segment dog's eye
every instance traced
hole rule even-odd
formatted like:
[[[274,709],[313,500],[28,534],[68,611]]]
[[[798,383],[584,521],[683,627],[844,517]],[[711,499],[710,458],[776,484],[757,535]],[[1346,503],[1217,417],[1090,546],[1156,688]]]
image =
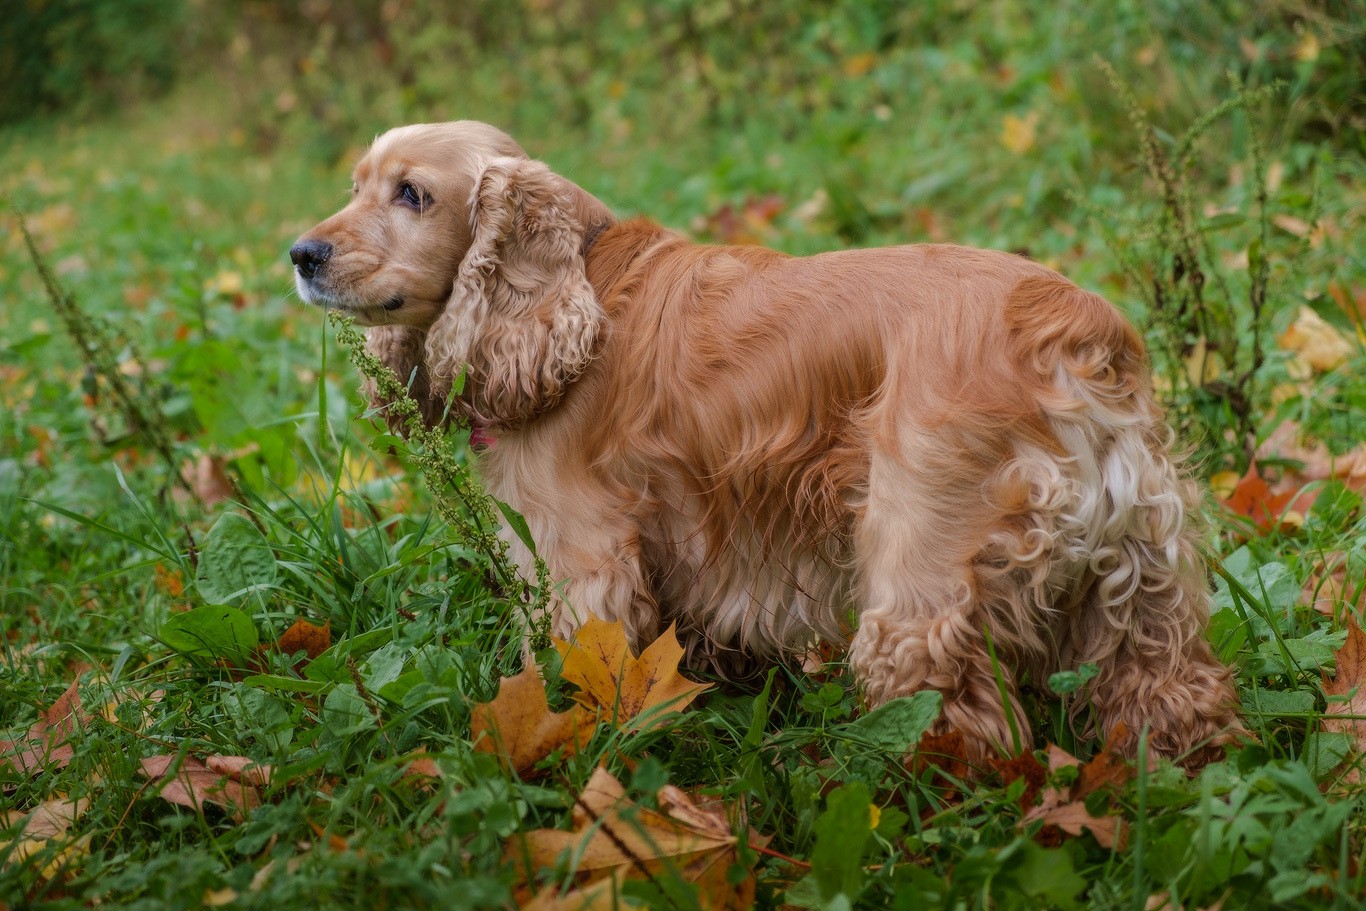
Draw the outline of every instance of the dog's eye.
[[[420,212],[431,202],[430,197],[409,182],[404,182],[399,185],[397,201]]]

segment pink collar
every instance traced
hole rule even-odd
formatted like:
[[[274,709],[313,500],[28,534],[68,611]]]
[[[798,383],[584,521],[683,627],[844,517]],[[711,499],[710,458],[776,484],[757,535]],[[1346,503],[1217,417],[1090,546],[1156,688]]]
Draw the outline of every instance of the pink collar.
[[[475,424],[471,426],[470,439],[470,447],[473,451],[478,452],[494,448],[497,442],[497,438],[486,425]]]

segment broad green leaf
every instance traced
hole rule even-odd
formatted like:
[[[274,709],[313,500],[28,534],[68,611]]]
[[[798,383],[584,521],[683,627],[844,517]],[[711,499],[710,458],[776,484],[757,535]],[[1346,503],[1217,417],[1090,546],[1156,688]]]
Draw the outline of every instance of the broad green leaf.
[[[1265,689],[1247,691],[1243,697],[1243,707],[1246,712],[1268,716],[1276,716],[1290,714],[1304,714],[1314,710],[1317,698],[1312,692],[1305,690],[1284,691]]]
[[[342,739],[376,726],[376,721],[373,713],[353,684],[345,683],[339,685],[330,692],[324,702],[322,713],[322,725],[333,740]]]
[[[393,636],[393,628],[383,627],[336,643],[304,668],[304,676],[310,680],[322,682],[342,682],[350,679],[349,671],[346,667],[346,658],[369,653],[390,641]]]
[[[269,690],[292,692],[317,693],[327,688],[328,684],[322,681],[308,680],[280,675],[267,674],[265,675],[254,675],[246,677],[242,680],[243,684]]]
[[[366,686],[372,692],[377,692],[400,677],[413,651],[409,645],[396,642],[390,642],[372,653],[361,668],[362,676]]]
[[[836,729],[841,734],[871,743],[881,749],[895,753],[905,753],[912,749],[939,716],[942,700],[941,694],[935,691],[925,690],[911,696],[894,699],[872,711]]]
[[[1258,676],[1270,676],[1280,674],[1295,674],[1313,671],[1331,666],[1335,659],[1335,649],[1332,644],[1308,638],[1282,640],[1283,642],[1263,642],[1259,644],[1256,652],[1249,664],[1249,673]],[[1286,662],[1286,652],[1291,662]]]
[[[1087,881],[1076,873],[1070,854],[1061,849],[1046,849],[1030,841],[1023,841],[1021,851],[1016,855],[1010,878],[1014,883],[1002,884],[1006,891],[1016,891],[1026,897],[1043,902],[1045,907],[1068,909],[1077,907],[1077,898],[1087,885]],[[1032,902],[1007,902],[1006,906],[1027,907],[1038,907]]]
[[[1060,671],[1051,675],[1048,680],[1048,687],[1054,693],[1059,695],[1075,692],[1096,676],[1100,672],[1097,664],[1093,662],[1085,662],[1076,671],[1068,670]]]
[[[277,569],[273,552],[266,538],[249,519],[237,513],[224,513],[212,527],[202,546],[195,584],[204,599],[211,604],[228,604],[248,592],[268,587],[276,581]]]
[[[259,642],[258,633],[250,617],[239,609],[223,606],[205,606],[171,616],[160,629],[159,635],[171,648],[188,655],[227,659],[231,661],[240,660],[254,652]]]
[[[862,867],[863,850],[872,832],[872,813],[869,793],[862,783],[856,782],[834,790],[827,799],[826,810],[814,824],[815,844],[810,857],[811,871],[823,899],[828,902],[843,894],[851,903],[863,889],[867,876]]]

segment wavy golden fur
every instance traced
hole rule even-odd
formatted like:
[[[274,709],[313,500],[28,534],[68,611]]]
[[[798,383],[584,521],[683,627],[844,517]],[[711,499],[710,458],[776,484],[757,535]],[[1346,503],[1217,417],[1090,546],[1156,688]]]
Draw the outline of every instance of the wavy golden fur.
[[[1109,303],[1022,257],[947,245],[917,245],[795,258],[755,246],[700,246],[645,219],[617,221],[605,206],[484,124],[461,122],[400,128],[380,137],[357,167],[353,203],[305,235],[295,249],[301,295],[371,323],[369,345],[411,383],[429,421],[441,421],[452,382],[464,369],[468,381],[453,406],[496,442],[477,458],[488,489],[523,513],[560,591],[551,624],[563,637],[589,614],[622,621],[639,644],[676,622],[693,658],[725,672],[800,655],[818,640],[843,642],[870,704],[930,687],[945,697],[945,721],[983,746],[1011,749],[1013,727],[1029,741],[1016,685],[1090,660],[1101,669],[1084,693],[1104,736],[1147,729],[1154,752],[1191,761],[1240,732],[1229,672],[1215,660],[1203,636],[1209,599],[1191,528],[1193,490],[1178,475],[1139,336]],[[530,554],[512,537],[513,550],[529,571]]]

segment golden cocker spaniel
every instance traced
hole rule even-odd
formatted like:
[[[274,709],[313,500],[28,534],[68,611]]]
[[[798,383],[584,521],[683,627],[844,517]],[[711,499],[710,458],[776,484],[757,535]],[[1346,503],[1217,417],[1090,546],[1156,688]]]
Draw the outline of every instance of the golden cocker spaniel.
[[[1020,256],[948,245],[916,245],[795,257],[755,246],[701,246],[646,219],[620,221],[597,199],[528,156],[509,136],[483,123],[460,122],[399,127],[379,137],[356,166],[351,203],[304,235],[291,250],[300,296],[369,325],[368,346],[409,383],[429,422],[442,421],[454,379],[466,370],[466,383],[449,408],[471,422],[480,473],[491,492],[524,515],[559,590],[550,625],[565,637],[588,615],[622,621],[638,645],[675,622],[692,660],[725,672],[803,654],[818,640],[842,643],[871,705],[931,687],[944,695],[944,721],[982,748],[1012,749],[1028,731],[1016,683],[1095,661],[1100,670],[1073,708],[1093,705],[1102,735],[1134,738],[1146,729],[1153,752],[1189,761],[1240,732],[1230,677],[1203,638],[1210,598],[1189,521],[1194,496],[1168,453],[1171,435],[1151,392],[1141,338],[1110,303]],[[514,535],[508,540],[524,571],[532,558]]]

